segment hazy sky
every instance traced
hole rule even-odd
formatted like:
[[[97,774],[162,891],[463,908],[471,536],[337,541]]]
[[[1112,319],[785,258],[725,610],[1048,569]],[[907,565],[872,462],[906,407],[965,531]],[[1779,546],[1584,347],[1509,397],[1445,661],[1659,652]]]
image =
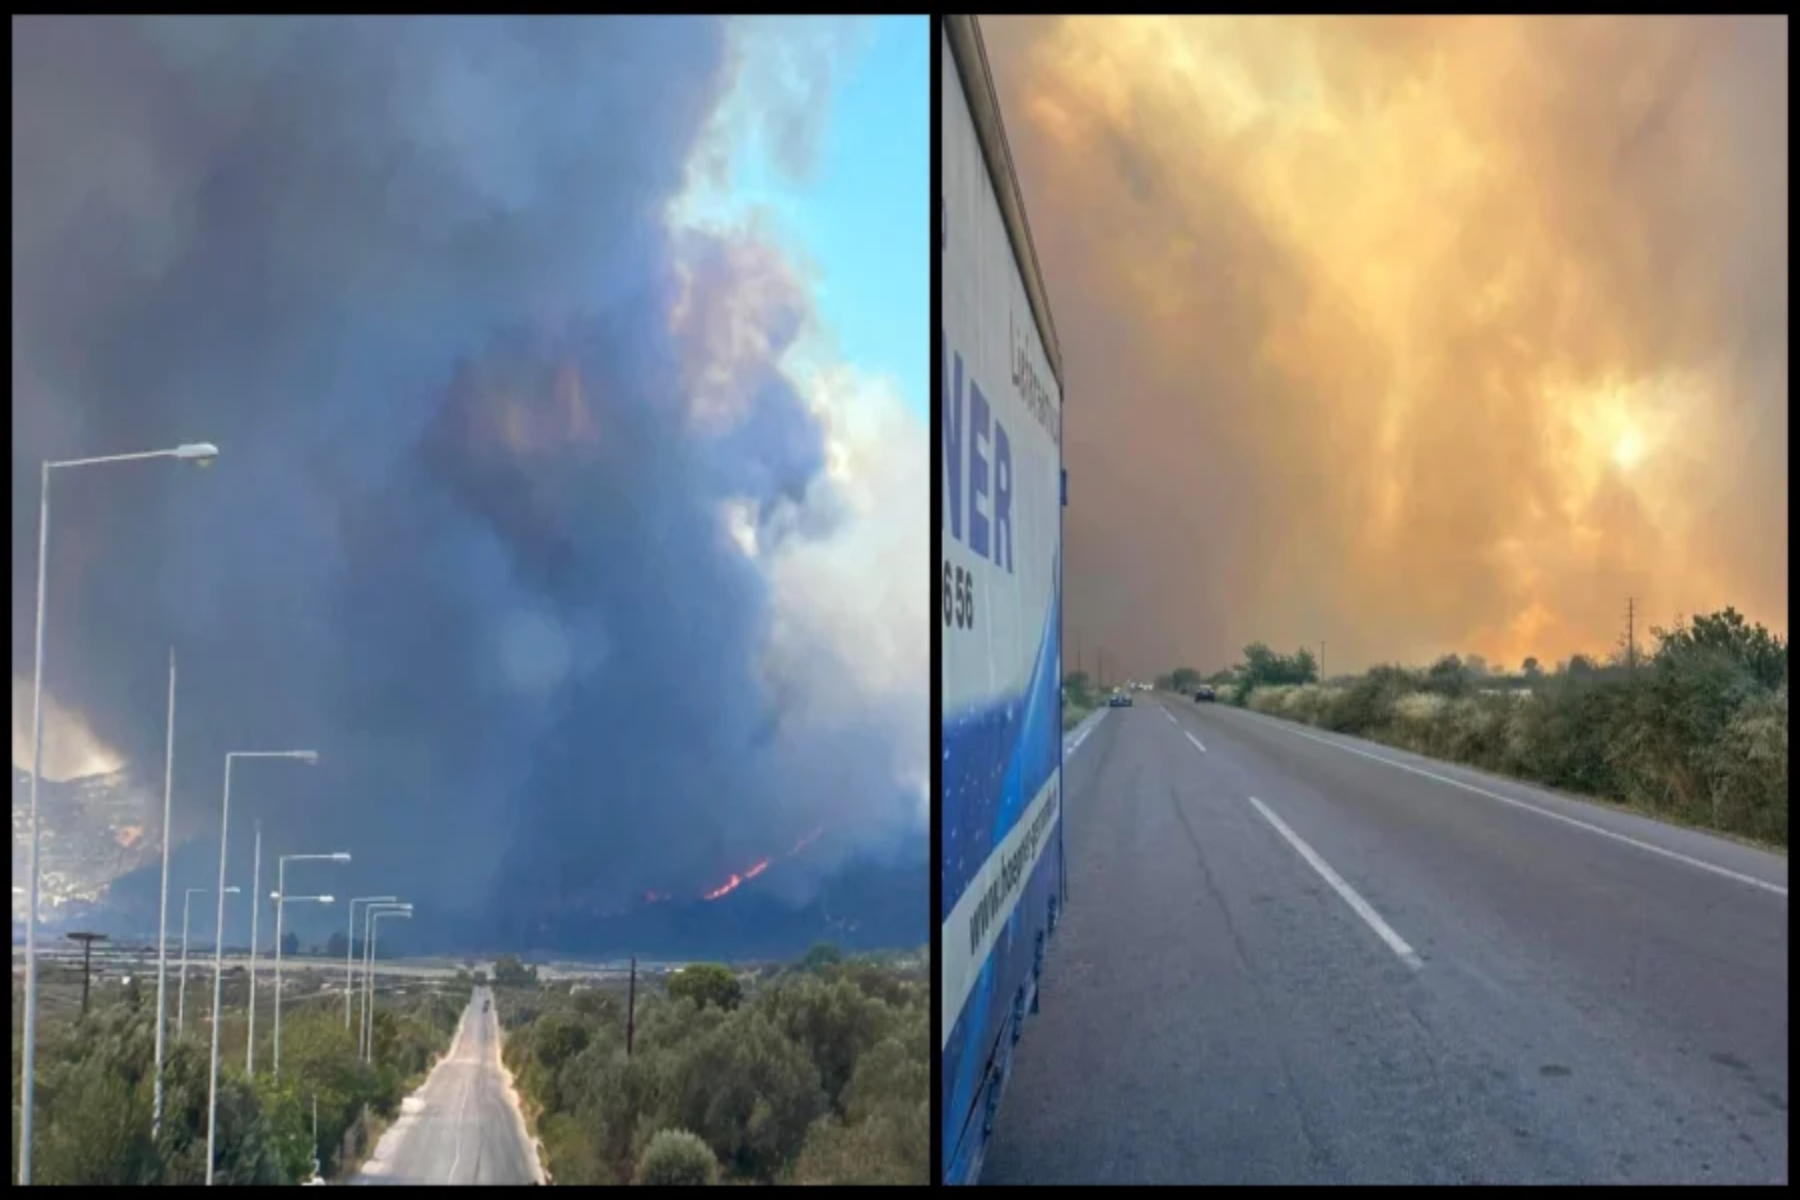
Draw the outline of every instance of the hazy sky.
[[[1067,627],[1089,670],[1104,649],[1111,675],[1227,665],[1251,639],[1287,648],[1325,640],[1328,670],[1472,651],[1507,664],[1608,650],[1623,632],[1627,596],[1647,623],[1732,605],[1785,634],[1787,593],[1787,19],[1202,18],[983,20],[1067,367]]]
[[[358,857],[340,891],[406,893],[479,938],[503,938],[548,913],[600,912],[656,895],[699,896],[739,870],[807,841],[806,862],[767,872],[756,885],[804,896],[808,878],[854,850],[916,836],[925,821],[927,500],[923,382],[928,246],[891,174],[869,169],[870,119],[901,170],[927,147],[926,20],[184,19],[13,22],[14,759],[26,759],[39,461],[212,439],[225,453],[207,473],[150,463],[59,474],[53,513],[47,652],[51,775],[124,764],[161,782],[166,648],[183,655],[176,755],[177,838],[214,855],[224,751],[316,746],[319,769],[253,764],[233,788],[232,875],[249,871],[251,819],[265,822],[265,854],[348,848]],[[875,290],[859,277],[908,252],[921,266]]]

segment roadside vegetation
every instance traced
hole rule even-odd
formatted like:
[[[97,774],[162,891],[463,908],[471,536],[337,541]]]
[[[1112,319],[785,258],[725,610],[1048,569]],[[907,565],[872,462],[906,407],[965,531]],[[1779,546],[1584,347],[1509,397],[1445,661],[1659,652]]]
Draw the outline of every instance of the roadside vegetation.
[[[689,965],[659,983],[639,978],[633,1036],[627,1052],[627,985],[521,981],[510,963],[496,966],[496,1005],[507,1034],[503,1055],[522,1091],[554,1185],[642,1184],[928,1184],[930,1103],[929,964],[921,955],[844,958],[831,946],[818,946],[798,964],[745,971],[718,964]]]
[[[332,1179],[372,1149],[372,1137],[447,1048],[469,995],[468,979],[407,987],[403,993],[378,996],[374,1016],[374,1066],[359,1063],[354,1031],[345,1029],[341,991],[289,998],[283,1004],[281,1082],[276,1084],[271,1067],[273,981],[264,977],[258,986],[258,1068],[253,1082],[245,1074],[247,978],[240,969],[228,975],[221,1039],[215,1182],[221,1184],[298,1184],[315,1174]],[[154,967],[128,981],[95,978],[88,1015],[80,1014],[81,971],[41,962],[32,1181],[39,1184],[123,1186],[205,1184],[210,1051],[211,979],[189,978],[185,1034],[175,1036],[175,979],[169,981],[164,1118],[160,1137],[152,1135],[156,990]],[[15,973],[13,989],[13,1151],[18,1152],[23,1015],[22,975]]]
[[[1065,732],[1075,727],[1099,705],[1100,698],[1092,679],[1084,672],[1076,671],[1065,676],[1062,683],[1062,728]]]
[[[1654,648],[1595,660],[1579,655],[1548,670],[1529,657],[1515,673],[1491,667],[1478,657],[1446,656],[1424,669],[1387,665],[1320,684],[1316,662],[1306,649],[1284,656],[1259,643],[1246,648],[1243,663],[1210,678],[1224,700],[1250,709],[1633,808],[1654,816],[1786,849],[1788,838],[1788,668],[1786,641],[1728,609],[1652,630]]]

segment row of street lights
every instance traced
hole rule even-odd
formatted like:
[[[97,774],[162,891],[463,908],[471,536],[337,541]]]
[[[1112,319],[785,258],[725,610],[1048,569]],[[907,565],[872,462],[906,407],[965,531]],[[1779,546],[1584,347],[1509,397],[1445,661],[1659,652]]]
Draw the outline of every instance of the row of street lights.
[[[363,1029],[361,1043],[361,1057],[364,1062],[372,1062],[373,1038],[372,1006],[374,995],[372,979],[375,959],[375,940],[378,936],[378,920],[387,917],[410,918],[414,912],[411,903],[395,902],[372,902],[365,910],[365,965],[364,972],[365,994],[363,1005]]]
[[[347,933],[344,1029],[350,1031],[354,996],[361,994],[364,1002],[357,1019],[359,1058],[369,1059],[367,1034],[372,1028],[368,998],[372,991],[372,966],[379,929],[372,922],[382,917],[411,918],[413,906],[393,896],[356,897],[349,900],[349,926]],[[334,895],[290,896],[279,889],[268,897],[276,903],[277,929],[275,1024],[273,1067],[275,1079],[280,1079],[281,1049],[282,960],[285,951],[282,944],[283,906],[287,902],[335,903]],[[187,888],[184,898],[176,1028],[178,1038],[185,1029],[185,991],[187,974],[191,903],[193,896],[211,893],[210,888]],[[361,987],[357,984],[355,966],[355,906],[366,905],[363,943],[365,979]],[[284,886],[286,863],[298,858],[350,862],[348,853],[280,856],[277,877]],[[226,887],[226,894],[239,894],[240,887]],[[253,1075],[253,1056],[247,1064],[247,1073]]]
[[[212,443],[190,443],[164,450],[42,463],[36,599],[33,710],[33,759],[29,806],[30,829],[25,968],[25,998],[19,1138],[19,1184],[31,1183],[38,987],[37,972],[37,929],[39,916],[41,827],[38,800],[43,740],[42,713],[50,481],[53,470],[165,458],[209,465],[220,453]],[[319,760],[316,750],[236,751],[226,754],[216,909],[214,983],[207,1132],[207,1185],[215,1179],[220,1022],[222,999],[225,896],[241,891],[225,884],[232,768],[236,758],[287,759],[313,765]],[[171,647],[169,667],[169,705],[162,835],[162,871],[159,922],[153,1132],[159,1136],[164,1109],[164,1084],[169,864],[177,661]],[[288,897],[285,888],[285,865],[290,860],[317,859],[348,862],[349,854],[282,855],[278,861],[277,920],[277,987],[275,1021],[275,1072],[279,1079],[281,1004],[281,934],[284,906],[288,900],[332,903],[331,895]],[[252,889],[252,926],[247,1073],[254,1074],[256,915],[260,907],[260,831],[258,827],[255,874]],[[184,904],[180,993],[177,1018],[178,1034],[184,1022],[189,910],[193,895],[209,889],[188,889]],[[411,907],[378,898],[388,908],[368,915],[410,915]],[[372,1029],[365,999],[365,1024]]]
[[[186,443],[172,449],[58,461],[47,460],[42,464],[34,642],[33,761],[29,800],[30,837],[28,871],[28,910],[26,926],[25,1005],[23,1038],[19,1158],[19,1183],[30,1184],[35,1083],[35,1043],[37,1008],[37,970],[36,937],[39,908],[41,829],[38,801],[42,752],[42,695],[50,485],[52,471],[168,457],[204,465],[216,459],[219,449],[210,443]],[[159,972],[157,1054],[158,1067],[157,1112],[160,1118],[162,1035],[165,991],[160,978],[164,957],[159,947]],[[166,943],[168,799],[168,778],[165,783],[163,909],[161,936]],[[171,653],[171,710],[173,699],[173,657]]]

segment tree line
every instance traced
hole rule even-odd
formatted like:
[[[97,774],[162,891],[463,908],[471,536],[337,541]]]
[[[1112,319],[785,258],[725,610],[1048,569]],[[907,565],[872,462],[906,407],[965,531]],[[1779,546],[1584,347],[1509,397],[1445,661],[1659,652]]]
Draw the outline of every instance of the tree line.
[[[1576,655],[1547,669],[1529,657],[1513,672],[1490,666],[1478,656],[1445,655],[1423,668],[1386,664],[1319,684],[1316,661],[1306,649],[1284,656],[1259,643],[1246,648],[1242,661],[1208,680],[1225,686],[1221,697],[1239,705],[1567,791],[1630,805],[1653,815],[1785,847],[1787,838],[1788,736],[1787,640],[1729,608],[1650,630],[1653,644],[1648,654],[1627,646],[1604,658]]]
[[[929,1182],[930,1047],[928,966],[843,956],[823,945],[793,966],[743,973],[721,964],[695,964],[670,975],[662,986],[640,986],[632,1015],[623,989],[530,982],[498,990],[496,1004],[508,1033],[503,1054],[526,1096],[554,1184],[877,1183],[923,1185]]]
[[[330,1178],[352,1167],[372,1148],[374,1135],[448,1047],[469,994],[454,987],[379,998],[374,1013],[374,1062],[360,1062],[354,1029],[345,1028],[341,993],[284,1003],[281,1080],[277,1084],[268,1058],[272,1023],[265,1008],[257,1023],[260,1058],[253,1080],[245,1072],[247,981],[240,970],[229,977],[221,1038],[214,1182],[221,1184],[293,1184],[318,1174]],[[133,976],[128,983],[96,987],[86,1015],[67,999],[81,988],[79,970],[42,969],[33,1170],[35,1183],[118,1186],[206,1183],[211,986],[189,988],[186,1029],[177,1037],[173,999],[169,1004],[161,1129],[154,1129],[156,987],[154,974]],[[17,1161],[21,1078],[13,1071],[13,1149]],[[22,1021],[14,1018],[14,1064],[21,1062]],[[19,982],[14,982],[14,1013],[23,1012]]]

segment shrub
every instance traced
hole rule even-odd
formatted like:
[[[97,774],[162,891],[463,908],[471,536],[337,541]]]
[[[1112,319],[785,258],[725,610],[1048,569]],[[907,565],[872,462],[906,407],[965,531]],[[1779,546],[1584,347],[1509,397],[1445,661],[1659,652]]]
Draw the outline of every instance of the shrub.
[[[666,984],[671,997],[689,999],[699,1006],[712,1005],[728,1011],[737,1007],[742,997],[742,988],[734,972],[726,965],[714,963],[697,963],[670,974]]]
[[[1626,802],[1658,814],[1785,845],[1787,836],[1787,650],[1785,641],[1728,609],[1667,630],[1653,630],[1659,648],[1640,670],[1576,655],[1549,677],[1529,658],[1519,679],[1530,690],[1499,690],[1477,657],[1444,656],[1422,673],[1388,665],[1374,668],[1345,686],[1316,687],[1262,645],[1249,646],[1232,699],[1257,711],[1392,743],[1414,751],[1506,773],[1565,790]]]
[[[716,1184],[718,1176],[718,1163],[712,1151],[702,1139],[692,1133],[678,1129],[663,1129],[651,1137],[638,1163],[633,1182],[642,1185],[687,1186]]]
[[[539,1004],[508,1040],[505,1053],[523,1089],[541,1110],[538,1122],[551,1173],[559,1184],[614,1185],[638,1181],[652,1146],[668,1131],[685,1131],[706,1147],[720,1182],[771,1183],[794,1180],[805,1158],[805,1181],[925,1184],[930,1177],[930,990],[911,963],[903,968],[822,952],[788,969],[743,974],[741,1000],[730,1010],[674,989],[639,991],[634,1048],[629,1060],[624,1052],[622,990],[606,1002],[593,993],[541,987],[530,993]],[[820,1133],[825,1116],[838,1134]]]
[[[1720,828],[1736,828],[1751,836],[1786,845],[1788,808],[1788,701],[1785,684],[1772,695],[1753,698],[1738,709],[1708,759],[1708,777],[1713,807],[1712,822]]]

